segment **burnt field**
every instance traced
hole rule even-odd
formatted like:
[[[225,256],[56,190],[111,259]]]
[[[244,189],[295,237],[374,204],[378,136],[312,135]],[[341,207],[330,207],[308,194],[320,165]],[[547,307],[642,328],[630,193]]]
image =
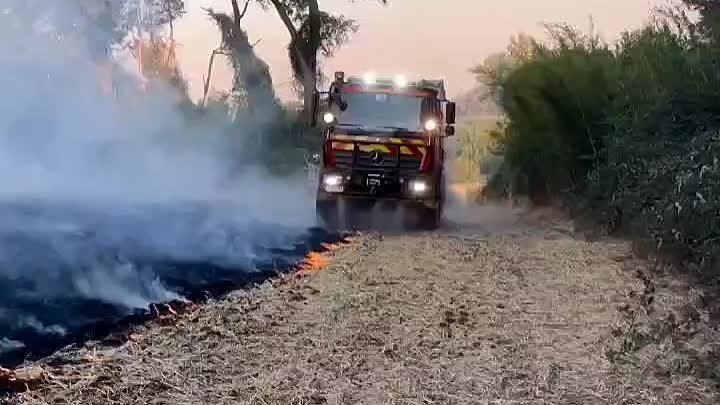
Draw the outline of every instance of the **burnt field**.
[[[329,234],[321,229],[252,221],[239,206],[228,203],[123,204],[110,202],[84,203],[46,203],[39,200],[0,204],[0,353],[0,366],[13,367],[25,361],[45,356],[67,345],[90,339],[101,339],[116,330],[148,319],[155,308],[154,304],[178,301],[201,301],[267,278],[288,269],[303,258],[309,250],[318,249],[322,243],[336,241],[340,235]]]

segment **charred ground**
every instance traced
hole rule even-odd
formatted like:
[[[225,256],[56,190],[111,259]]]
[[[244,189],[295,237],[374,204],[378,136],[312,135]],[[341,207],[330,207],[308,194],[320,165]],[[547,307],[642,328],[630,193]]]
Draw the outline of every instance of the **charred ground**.
[[[13,367],[28,359],[39,359],[68,344],[79,344],[88,339],[104,339],[107,335],[146,321],[155,316],[154,304],[169,302],[198,302],[217,298],[233,290],[262,281],[289,269],[304,257],[307,251],[320,249],[320,244],[337,240],[339,236],[319,229],[276,225],[251,221],[235,221],[232,209],[197,203],[141,204],[106,203],[97,205],[37,202],[2,204],[0,263],[0,336],[4,336],[0,350],[0,366]]]

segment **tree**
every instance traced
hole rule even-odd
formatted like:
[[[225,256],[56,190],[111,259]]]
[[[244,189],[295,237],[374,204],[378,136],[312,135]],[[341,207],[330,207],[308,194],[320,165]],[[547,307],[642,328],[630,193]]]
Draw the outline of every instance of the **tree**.
[[[470,72],[474,74],[478,83],[487,90],[482,96],[489,98],[494,104],[500,104],[500,94],[501,84],[504,79],[512,70],[515,63],[511,56],[507,53],[502,52],[492,54],[486,57],[483,62],[470,69]]]
[[[137,55],[143,55],[138,60],[139,67],[143,77],[149,84],[160,83],[164,85],[169,85],[178,90],[182,96],[187,96],[187,85],[183,78],[178,65],[177,57],[175,53],[175,45],[173,41],[157,37],[152,37],[143,41],[138,41],[133,51]]]
[[[697,27],[701,33],[709,37],[718,35],[718,29],[720,29],[720,0],[682,0],[682,3],[698,13],[700,17],[700,21],[698,22]]]
[[[183,0],[121,0],[116,2],[117,14],[119,18],[118,25],[123,31],[129,31],[134,27],[141,25],[147,29],[151,29],[168,25],[170,28],[170,36],[173,36],[173,22],[185,14],[185,4]]]
[[[254,115],[255,123],[270,123],[280,112],[280,107],[274,93],[273,84],[268,65],[257,56],[246,32],[242,27],[242,20],[246,14],[251,0],[245,0],[244,7],[240,7],[237,0],[231,0],[232,10],[232,15],[216,12],[210,8],[205,11],[216,23],[221,33],[221,45],[211,54],[205,86],[206,93],[209,86],[209,82],[215,55],[223,54],[229,57],[234,71],[233,86],[233,92],[236,96],[241,95],[243,104],[246,104],[249,112]]]
[[[92,50],[101,71],[109,71],[113,69],[110,48],[117,43],[131,52],[137,61],[138,71],[146,85],[150,82],[167,84],[179,90],[182,97],[187,97],[186,84],[177,65],[175,49],[173,22],[185,13],[184,0],[74,0],[87,21],[86,28],[87,32],[86,36],[91,43]],[[170,28],[169,38],[157,35],[158,31],[166,26]],[[111,79],[113,73],[104,73],[106,81]]]
[[[318,67],[318,51],[325,57],[332,56],[333,51],[346,42],[351,33],[356,32],[357,28],[356,22],[341,15],[334,15],[321,11],[317,0],[257,0],[260,5],[266,8],[273,7],[288,31],[290,38],[288,50],[294,77],[299,84],[303,95],[303,116],[308,123],[312,118],[314,99],[314,92],[316,91],[319,74]],[[378,0],[383,4],[387,4],[387,0]]]
[[[495,53],[488,56],[481,63],[470,70],[476,77],[476,80],[482,85],[487,86],[489,95],[495,103],[500,103],[500,92],[502,83],[509,75],[517,65],[531,60],[540,50],[540,46],[535,39],[523,33],[511,37],[510,43],[504,52]]]
[[[89,38],[94,38],[98,41],[104,42],[107,47],[120,42],[127,38],[128,34],[134,31],[138,34],[149,32],[152,36],[158,28],[170,25],[170,37],[173,37],[173,22],[185,14],[185,5],[183,0],[73,0],[68,4],[63,3],[63,7],[75,7],[83,21],[82,25],[87,32]]]

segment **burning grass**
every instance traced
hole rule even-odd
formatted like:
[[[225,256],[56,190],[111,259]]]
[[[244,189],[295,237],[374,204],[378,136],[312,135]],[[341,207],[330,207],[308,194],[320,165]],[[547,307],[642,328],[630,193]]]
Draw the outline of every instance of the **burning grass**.
[[[0,390],[11,391],[28,391],[52,380],[49,375],[43,367],[30,367],[13,370],[0,367]],[[148,313],[143,322],[148,326],[167,326],[172,325],[179,321],[181,317],[199,310],[199,305],[191,301],[174,301],[169,303],[159,304],[151,304]],[[100,342],[88,343],[92,348],[92,352],[86,352],[80,356],[80,363],[96,363],[101,361],[97,353],[97,344],[104,345],[110,344],[120,348],[124,345],[138,345],[145,339],[144,335],[135,331],[138,327],[142,329],[142,325],[137,325],[133,328],[115,331]],[[343,237],[336,243],[320,243],[320,252],[311,251],[306,256],[296,267],[292,275],[302,277],[315,273],[328,266],[329,261],[321,252],[332,252],[351,242],[351,238]],[[64,353],[60,354],[50,357],[49,365],[58,360],[62,364]],[[287,281],[289,277],[280,277],[273,283]]]

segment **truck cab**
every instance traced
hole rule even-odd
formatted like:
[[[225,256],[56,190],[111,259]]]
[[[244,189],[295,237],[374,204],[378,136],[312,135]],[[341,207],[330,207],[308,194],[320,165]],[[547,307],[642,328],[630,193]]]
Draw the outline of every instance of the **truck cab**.
[[[445,155],[445,137],[454,135],[455,103],[446,99],[444,82],[440,80],[420,80],[411,82],[400,76],[389,79],[379,79],[370,74],[360,77],[345,77],[344,72],[337,72],[324,100],[316,99],[316,116],[323,126],[323,144],[316,198],[316,209],[319,220],[329,227],[336,227],[342,222],[340,206],[345,203],[388,201],[402,205],[403,210],[413,216],[415,225],[432,229],[440,224],[445,197],[444,171]]]

